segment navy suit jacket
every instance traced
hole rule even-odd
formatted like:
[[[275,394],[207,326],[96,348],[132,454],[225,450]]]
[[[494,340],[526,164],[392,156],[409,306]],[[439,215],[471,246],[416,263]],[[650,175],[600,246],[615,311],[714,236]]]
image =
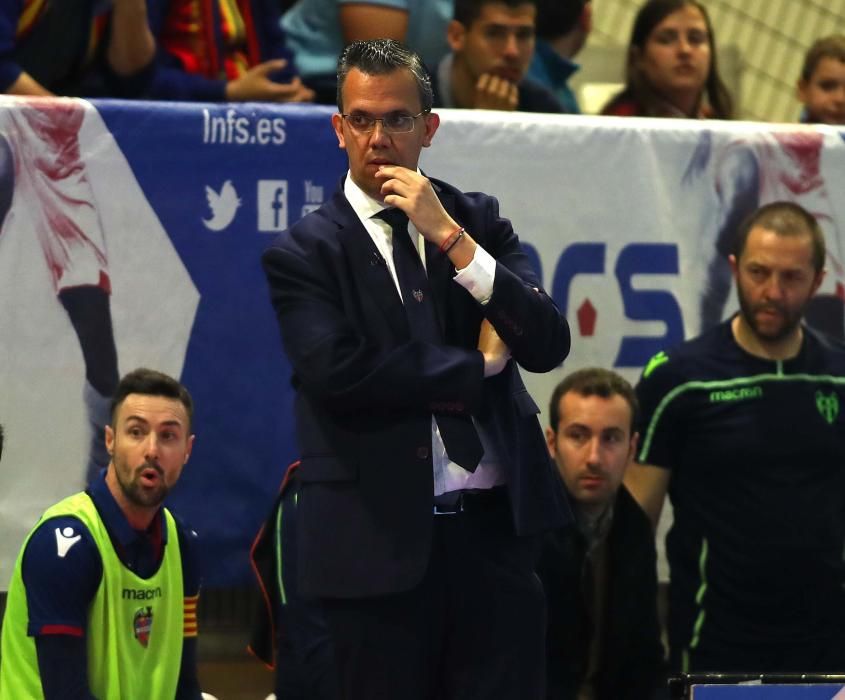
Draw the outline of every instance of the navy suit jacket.
[[[537,417],[538,409],[523,384],[513,360],[495,377],[484,379],[482,354],[476,349],[481,321],[487,317],[521,366],[536,373],[555,369],[569,353],[570,337],[567,322],[541,287],[508,220],[499,217],[497,200],[479,193],[463,193],[444,183],[431,180],[445,208],[497,262],[493,295],[484,307],[453,279],[454,269],[446,256],[427,243],[427,271],[445,333],[443,346],[411,339],[405,311],[388,269],[372,240],[339,187],[331,200],[280,235],[262,257],[286,352],[294,373],[296,427],[301,460],[297,536],[300,593],[307,596],[358,597],[405,591],[417,585],[426,570],[431,542],[433,483],[431,419],[433,411],[471,414],[493,440],[504,469],[517,532],[529,534],[564,525],[572,518],[548,453]]]

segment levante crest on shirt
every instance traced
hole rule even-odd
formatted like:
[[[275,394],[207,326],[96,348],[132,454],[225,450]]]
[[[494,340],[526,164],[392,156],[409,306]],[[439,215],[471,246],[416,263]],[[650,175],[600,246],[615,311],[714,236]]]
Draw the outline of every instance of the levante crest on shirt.
[[[815,396],[817,409],[821,415],[829,424],[833,424],[837,417],[839,412],[839,400],[837,395],[833,390],[829,395],[825,395],[821,390],[817,390]]]
[[[134,636],[145,649],[148,645],[153,621],[153,614],[152,607],[148,606],[136,611],[133,621]]]

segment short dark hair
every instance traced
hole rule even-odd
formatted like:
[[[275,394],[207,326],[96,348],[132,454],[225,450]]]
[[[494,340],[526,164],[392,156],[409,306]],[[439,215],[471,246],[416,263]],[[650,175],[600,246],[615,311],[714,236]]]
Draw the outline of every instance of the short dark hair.
[[[648,0],[641,7],[635,18],[629,42],[626,63],[626,84],[622,91],[612,98],[603,109],[604,113],[613,108],[618,102],[633,100],[643,112],[638,116],[659,116],[662,100],[637,64],[637,52],[641,55],[654,28],[671,14],[688,6],[696,7],[701,13],[707,28],[711,62],[703,91],[714,117],[721,119],[730,119],[733,115],[733,105],[730,93],[719,75],[715,37],[713,27],[705,6],[696,0]]]
[[[818,39],[808,50],[805,56],[801,74],[801,78],[806,81],[810,80],[820,61],[824,58],[833,58],[845,63],[845,35],[834,35]]]
[[[813,266],[816,273],[821,272],[825,264],[826,250],[824,235],[815,217],[800,205],[785,201],[776,201],[761,207],[748,216],[740,226],[734,241],[732,253],[738,261],[744,250],[749,235],[752,229],[759,227],[781,236],[795,236],[810,235],[812,243]]]
[[[552,429],[556,434],[560,420],[560,401],[566,393],[574,392],[584,397],[597,396],[607,399],[619,394],[629,405],[631,414],[631,434],[637,422],[639,413],[639,405],[635,392],[630,383],[618,374],[610,370],[596,367],[591,367],[578,370],[568,375],[557,385],[552,394],[549,406],[549,420]]]
[[[422,110],[426,112],[431,111],[433,104],[433,93],[430,76],[420,56],[402,43],[391,39],[374,39],[353,42],[344,48],[338,60],[337,75],[337,105],[339,112],[343,112],[343,100],[342,93],[346,78],[350,70],[354,68],[368,75],[385,75],[401,69],[406,69],[410,71],[417,84]]]
[[[469,28],[476,19],[480,16],[482,8],[486,5],[491,4],[499,4],[504,5],[510,8],[514,8],[526,5],[537,5],[537,0],[455,0],[453,16],[454,20],[462,24],[464,27]]]
[[[186,387],[176,380],[166,374],[147,368],[138,368],[127,374],[121,379],[112,400],[110,413],[113,424],[120,406],[127,396],[134,394],[163,397],[180,401],[183,405],[186,411],[188,419],[188,427],[190,431],[193,415],[193,402],[191,396]]]
[[[536,0],[537,13],[536,20],[536,33],[538,37],[549,40],[564,36],[574,29],[583,13],[585,7],[590,0]]]

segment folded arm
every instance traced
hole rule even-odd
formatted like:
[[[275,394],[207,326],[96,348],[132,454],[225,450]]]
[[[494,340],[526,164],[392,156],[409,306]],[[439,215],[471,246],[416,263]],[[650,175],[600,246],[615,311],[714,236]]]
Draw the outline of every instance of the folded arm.
[[[376,324],[381,311],[375,308],[360,316],[358,290],[342,286],[338,280],[344,273],[318,265],[316,251],[306,252],[293,244],[269,249],[262,258],[287,355],[298,380],[308,392],[339,413],[365,409],[413,409],[425,407],[434,402],[460,402],[472,407],[480,400],[484,363],[482,353],[477,350],[411,340],[394,344],[388,343],[357,319],[366,318]]]

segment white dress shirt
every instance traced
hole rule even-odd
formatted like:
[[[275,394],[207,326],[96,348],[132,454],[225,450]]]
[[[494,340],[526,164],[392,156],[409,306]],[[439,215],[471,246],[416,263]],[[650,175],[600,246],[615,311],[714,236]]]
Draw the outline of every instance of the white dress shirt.
[[[434,417],[432,415],[432,450],[434,478],[434,496],[456,491],[472,489],[487,489],[505,482],[499,459],[482,430],[477,430],[484,452],[479,464],[474,472],[467,471],[449,459]],[[351,174],[347,173],[344,186],[344,194],[383,258],[401,298],[401,291],[393,260],[393,248],[392,229],[384,220],[374,217],[386,208],[385,204],[371,197],[353,182]],[[457,272],[453,279],[467,290],[483,306],[492,296],[496,265],[495,259],[478,244],[470,265]],[[409,220],[408,232],[425,268],[424,239]]]

